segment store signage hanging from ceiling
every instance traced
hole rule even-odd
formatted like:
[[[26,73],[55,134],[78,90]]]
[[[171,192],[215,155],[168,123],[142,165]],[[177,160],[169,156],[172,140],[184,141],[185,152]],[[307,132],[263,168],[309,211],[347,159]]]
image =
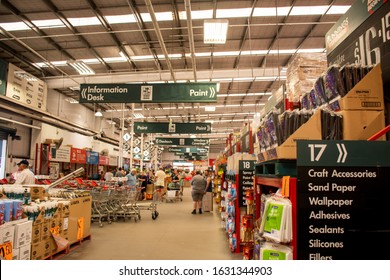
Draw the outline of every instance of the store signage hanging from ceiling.
[[[208,149],[206,148],[192,148],[170,147],[172,148],[168,148],[168,152],[181,153],[208,153]]]
[[[200,134],[211,133],[211,123],[178,123],[158,122],[160,123],[152,122],[134,122],[134,133],[166,133],[164,134],[171,133],[183,133]]]
[[[210,139],[200,138],[156,138],[155,141],[156,145],[165,146],[170,146],[174,145],[179,146],[208,146],[210,141],[208,140]]]
[[[29,107],[43,111],[46,111],[47,91],[47,87],[46,83],[29,74],[20,68],[10,63],[8,65],[8,70],[7,79],[6,96],[10,98],[14,101],[28,106]]]
[[[80,103],[173,103],[204,103],[217,102],[217,83],[176,83],[172,84],[80,84]]]

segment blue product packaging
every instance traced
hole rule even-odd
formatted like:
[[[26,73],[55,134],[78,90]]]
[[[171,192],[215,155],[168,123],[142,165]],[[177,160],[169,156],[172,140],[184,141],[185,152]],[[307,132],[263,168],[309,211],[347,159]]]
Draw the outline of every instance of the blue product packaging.
[[[22,219],[23,213],[23,209],[22,204],[23,206],[23,201],[19,200],[14,200],[13,203],[13,220],[18,220]]]
[[[13,209],[13,201],[11,200],[4,200],[4,220],[5,222],[9,222],[12,221]]]
[[[4,210],[5,206],[4,201],[0,200],[0,225],[4,224],[5,220],[4,222]]]

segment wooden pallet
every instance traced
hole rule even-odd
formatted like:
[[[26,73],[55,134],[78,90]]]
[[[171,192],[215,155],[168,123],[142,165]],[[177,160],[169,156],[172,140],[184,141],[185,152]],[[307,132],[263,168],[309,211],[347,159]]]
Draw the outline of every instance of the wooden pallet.
[[[69,245],[70,251],[72,251],[77,248],[81,245],[82,245],[82,243],[88,240],[91,240],[91,234],[87,236],[82,238],[83,239],[78,240],[74,242]]]
[[[59,259],[63,256],[69,253],[70,251],[70,247],[69,245],[67,246],[61,250],[56,252],[55,253],[51,255],[44,259],[47,260],[55,260]]]
[[[255,167],[255,174],[257,175],[273,177],[292,176],[296,176],[297,171],[296,170],[296,160],[287,160],[280,159],[276,160],[273,160],[260,163],[256,164]]]

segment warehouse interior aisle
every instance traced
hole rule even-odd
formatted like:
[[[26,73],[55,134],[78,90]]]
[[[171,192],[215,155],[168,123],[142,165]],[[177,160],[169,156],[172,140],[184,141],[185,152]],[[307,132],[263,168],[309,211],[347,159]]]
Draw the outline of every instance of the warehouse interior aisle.
[[[132,219],[125,222],[121,220],[111,224],[105,223],[103,229],[96,223],[91,224],[91,240],[83,241],[85,242],[60,259],[67,260],[223,260],[242,259],[242,254],[234,254],[230,252],[227,236],[221,225],[221,219],[218,210],[214,208],[214,212],[206,212],[201,215],[191,215],[193,207],[189,188],[185,188],[184,192],[183,201],[172,203],[159,203],[157,209],[160,214],[156,220],[152,220],[150,211],[141,211],[141,221],[136,222]]]

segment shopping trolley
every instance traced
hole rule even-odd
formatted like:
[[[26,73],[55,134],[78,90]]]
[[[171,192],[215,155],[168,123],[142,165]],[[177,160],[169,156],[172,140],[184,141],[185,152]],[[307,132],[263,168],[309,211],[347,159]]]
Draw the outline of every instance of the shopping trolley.
[[[110,190],[109,189],[105,190],[97,189],[99,188],[95,188],[91,190],[92,201],[91,218],[91,222],[93,222],[97,219],[99,223],[100,227],[103,227],[103,221],[106,220],[110,225],[111,223],[113,218],[113,214],[114,212],[110,206],[109,203]]]
[[[151,211],[152,219],[154,220],[158,218],[159,213],[157,210],[157,204],[159,196],[159,191],[160,190],[157,189],[153,190],[152,199],[152,201],[145,200],[141,201],[137,201],[136,205],[139,210],[144,210]],[[141,218],[141,216],[138,217]]]
[[[165,197],[165,201],[168,202],[175,202],[180,200],[180,201],[184,200],[182,198],[182,193],[180,185],[178,182],[172,182],[168,184],[167,189],[167,193]]]
[[[137,222],[140,218],[141,220],[140,210],[137,205],[137,201],[140,195],[140,191],[136,189],[132,188],[128,188],[124,187],[123,190],[124,199],[120,206],[119,210],[116,212],[116,216],[124,218],[124,220],[134,218],[135,222]]]

